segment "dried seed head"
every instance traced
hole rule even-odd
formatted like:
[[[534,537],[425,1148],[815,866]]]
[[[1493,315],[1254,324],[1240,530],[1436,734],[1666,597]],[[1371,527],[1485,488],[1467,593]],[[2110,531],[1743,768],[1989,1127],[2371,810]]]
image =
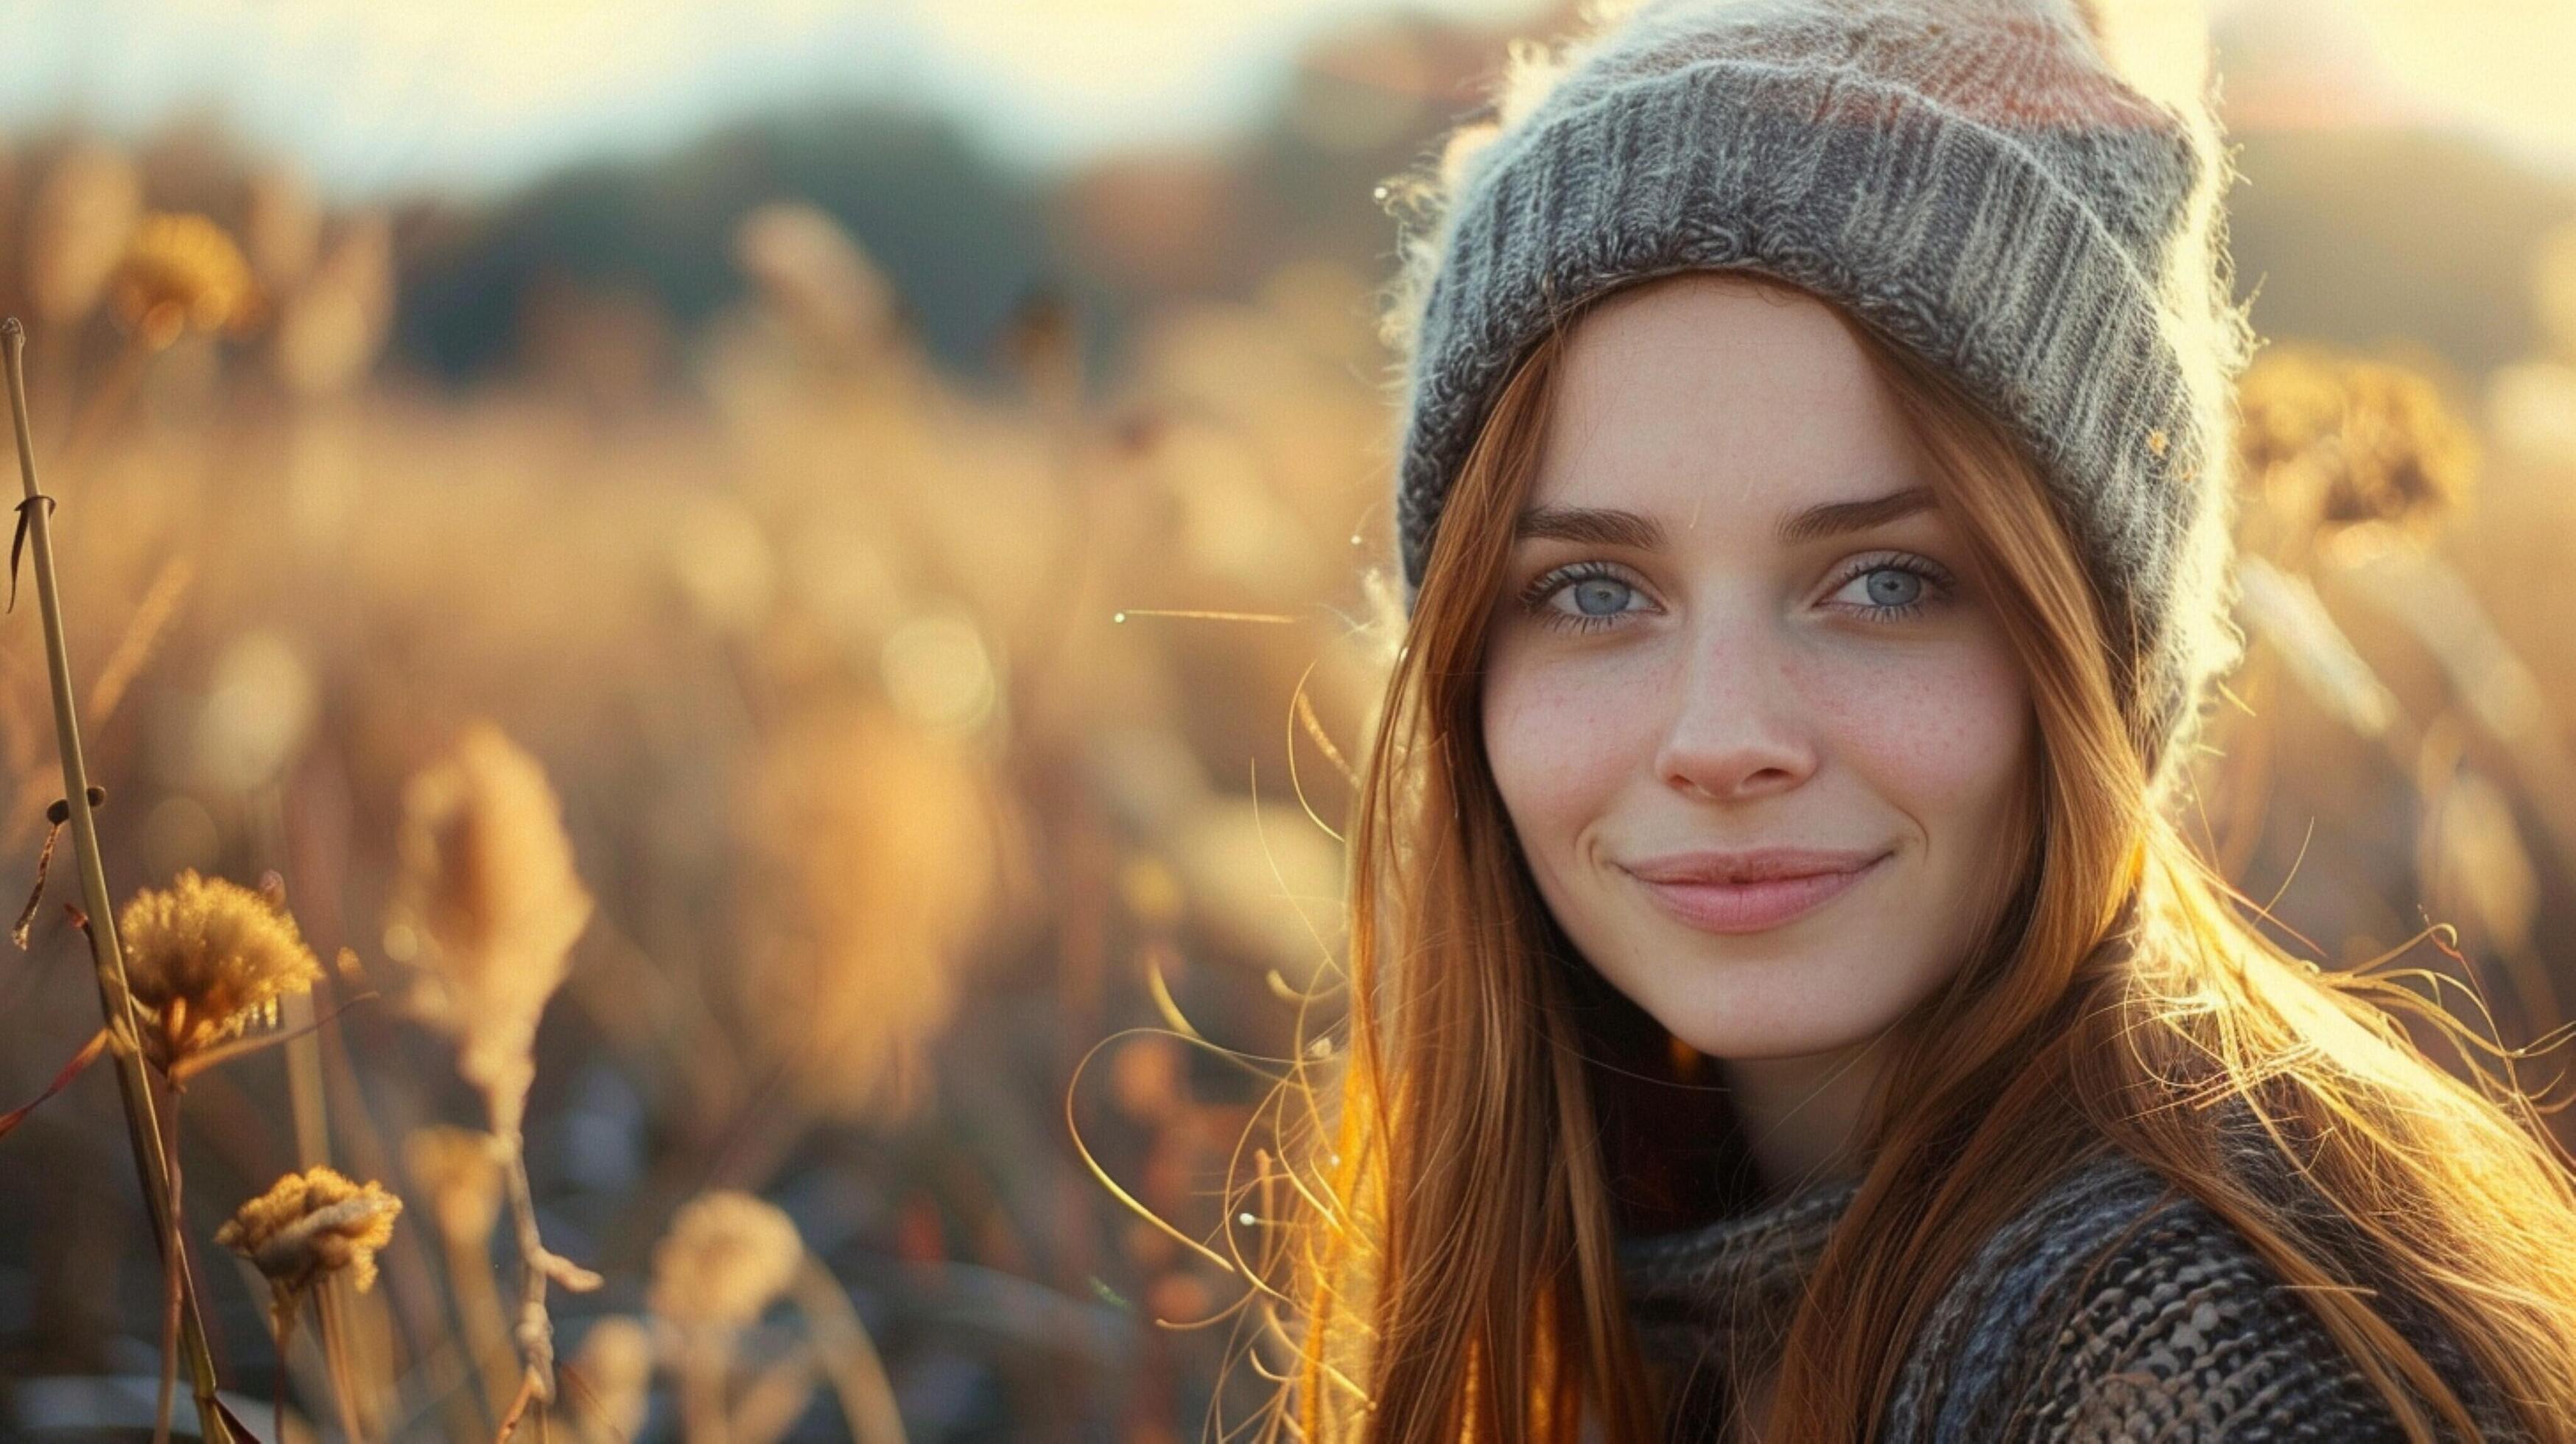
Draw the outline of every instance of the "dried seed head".
[[[2481,449],[2473,429],[2455,414],[2433,378],[2405,366],[2306,343],[2269,348],[2238,383],[2238,449],[2245,473],[2274,508],[2307,519],[2321,531],[2374,521],[2422,529],[2459,504],[2472,488]]]
[[[705,1193],[684,1206],[655,1250],[649,1305],[655,1314],[677,1325],[736,1328],[748,1325],[789,1288],[805,1255],[800,1235],[786,1212],[750,1194],[728,1190]]]
[[[427,1194],[432,1217],[443,1238],[472,1250],[484,1247],[497,1223],[504,1197],[505,1177],[494,1151],[494,1136],[480,1130],[438,1125],[414,1130],[404,1142],[404,1162],[414,1186]]]
[[[566,1396],[593,1438],[632,1439],[641,1433],[649,1411],[649,1387],[656,1360],[651,1333],[639,1321],[623,1315],[600,1319],[586,1331],[570,1367],[583,1387],[566,1391]]]
[[[762,861],[744,880],[746,913],[764,924],[743,938],[733,979],[757,1045],[788,1062],[787,1085],[797,1106],[829,1117],[901,1116],[923,1097],[927,1047],[954,1015],[974,951],[1005,902],[999,862],[1008,840],[1009,806],[969,739],[926,729],[887,706],[820,707],[788,724],[764,754],[745,800],[744,841]]]
[[[190,213],[145,215],[129,242],[112,281],[118,320],[152,346],[166,346],[190,328],[207,331],[241,327],[254,317],[259,298],[248,262],[230,236],[206,216]]]
[[[569,949],[588,922],[594,902],[576,875],[556,796],[538,763],[493,725],[479,721],[466,728],[447,757],[414,776],[406,789],[400,876],[389,910],[388,951],[424,965],[411,1002],[420,1017],[452,1034],[460,1044],[460,1071],[487,1095],[497,1132],[517,1129],[533,1072],[531,1050],[540,1015],[566,971]]]
[[[388,1244],[403,1202],[374,1181],[359,1185],[323,1165],[299,1174],[285,1174],[264,1195],[247,1201],[214,1235],[216,1243],[246,1257],[269,1279],[281,1331],[303,1293],[325,1275],[346,1269],[359,1292],[370,1288],[376,1275],[375,1253]]]
[[[192,870],[182,870],[170,890],[140,890],[119,912],[117,924],[134,999],[155,1023],[152,1039],[164,1067],[240,1033],[254,1021],[273,1021],[276,1002],[284,996],[309,992],[322,970],[289,915],[252,890],[223,879],[205,879]]]

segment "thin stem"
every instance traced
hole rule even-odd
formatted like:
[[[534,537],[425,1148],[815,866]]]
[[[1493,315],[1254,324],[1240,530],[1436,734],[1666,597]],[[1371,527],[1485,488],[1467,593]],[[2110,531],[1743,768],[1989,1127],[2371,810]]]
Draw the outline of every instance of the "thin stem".
[[[838,1398],[853,1440],[860,1444],[905,1444],[906,1436],[882,1359],[837,1278],[810,1252],[801,1263],[793,1294],[811,1329],[814,1345]]]
[[[467,1345],[466,1349],[488,1411],[485,1420],[497,1417],[506,1407],[517,1380],[513,1377],[507,1313],[493,1282],[488,1238],[477,1248],[460,1238],[443,1236],[447,1265]]]
[[[536,1398],[537,1379],[533,1372],[523,1375],[518,1389],[500,1423],[496,1437],[496,1444],[509,1444],[527,1410]],[[539,1417],[542,1425],[543,1414],[541,1410]]]
[[[115,1057],[129,1140],[165,1261],[180,1249],[177,1222],[168,1209],[168,1182],[154,1103],[90,803],[88,775],[80,739],[49,526],[52,501],[39,490],[23,375],[24,328],[14,316],[0,322],[0,359],[5,361],[25,497],[20,515],[33,557],[65,792],[103,1018]],[[229,1444],[232,1438],[218,1407],[216,1376],[195,1294],[182,1267],[183,1311],[179,1344],[189,1363],[202,1438]]]
[[[506,1178],[521,1260],[522,1295],[514,1336],[519,1346],[528,1383],[539,1402],[550,1402],[554,1392],[552,1327],[546,1304],[547,1276],[541,1261],[546,1253],[534,1216],[532,1192],[526,1175],[522,1137],[515,1130],[502,1137],[507,1151]]]
[[[164,1312],[153,1444],[168,1444],[177,1371],[178,1343],[184,1294],[182,1253],[178,1249],[164,1250]],[[182,1165],[179,1144],[179,1097],[174,1088],[164,1118],[163,1150],[168,1166],[170,1217],[175,1221],[184,1219],[182,1200]]]
[[[326,1278],[313,1289],[317,1319],[317,1342],[322,1352],[344,1434],[351,1444],[360,1444],[364,1437],[355,1408],[353,1376],[349,1369],[342,1338],[345,1333],[345,1316],[331,1301],[331,1289],[338,1285]]]
[[[539,1406],[540,1430],[544,1427],[545,1409],[555,1398],[553,1329],[546,1303],[547,1285],[550,1278],[577,1292],[598,1287],[601,1277],[547,1250],[539,1231],[525,1165],[523,1135],[497,1105],[488,1110],[501,1151],[522,1270],[522,1291],[518,1320],[513,1331],[523,1362],[523,1395],[531,1396]]]
[[[687,1444],[729,1444],[729,1422],[724,1400],[729,1350],[709,1326],[693,1326],[680,1361],[679,1390],[683,1431]]]
[[[277,1348],[277,1364],[273,1413],[273,1431],[277,1444],[285,1444],[286,1401],[289,1387],[288,1351],[300,1298],[291,1295],[283,1305],[273,1310]]]

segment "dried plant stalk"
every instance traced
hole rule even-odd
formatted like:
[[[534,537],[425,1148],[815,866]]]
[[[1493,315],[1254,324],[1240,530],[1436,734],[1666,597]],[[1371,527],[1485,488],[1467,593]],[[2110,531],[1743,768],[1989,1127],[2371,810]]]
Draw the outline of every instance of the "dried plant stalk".
[[[405,1165],[416,1186],[426,1192],[431,1218],[443,1249],[476,1374],[481,1379],[487,1403],[495,1415],[507,1408],[517,1383],[509,1365],[508,1313],[494,1285],[490,1265],[490,1239],[505,1204],[505,1184],[498,1141],[484,1131],[440,1125],[414,1131],[404,1143]]]
[[[594,902],[575,871],[557,800],[537,761],[488,721],[465,728],[450,755],[414,777],[406,790],[402,845],[403,869],[389,913],[408,959],[421,965],[413,1000],[414,1012],[458,1041],[460,1072],[483,1093],[521,1257],[521,1294],[512,1330],[522,1361],[522,1383],[500,1429],[506,1440],[527,1408],[555,1400],[553,1330],[545,1299],[550,1281],[577,1292],[599,1287],[601,1277],[544,1247],[526,1173],[522,1120],[534,1069],[532,1048],[540,1016],[567,971],[570,947],[588,924]]]
[[[856,1444],[905,1444],[906,1436],[889,1379],[878,1351],[837,1278],[810,1251],[804,1259],[793,1293],[810,1326],[815,1349],[840,1400],[845,1421]]]
[[[300,1174],[285,1174],[264,1194],[245,1202],[215,1234],[216,1243],[248,1259],[271,1284],[272,1325],[278,1351],[280,1383],[276,1403],[278,1435],[284,1436],[284,1374],[294,1320],[305,1296],[319,1296],[325,1278],[345,1272],[360,1293],[370,1288],[376,1275],[375,1255],[389,1243],[403,1202],[372,1181],[359,1185],[326,1166],[317,1165]],[[360,1432],[351,1409],[352,1391],[339,1359],[326,1355],[345,1431],[354,1441]]]
[[[129,1137],[165,1264],[178,1259],[180,1308],[179,1350],[187,1362],[202,1437],[210,1442],[233,1439],[218,1402],[216,1373],[205,1337],[193,1280],[184,1265],[183,1243],[169,1208],[169,1172],[99,847],[78,724],[49,527],[52,499],[41,492],[36,472],[23,373],[24,328],[14,316],[0,322],[0,357],[5,359],[25,497],[19,508],[19,525],[32,551],[67,804],[103,1018],[115,1059]]]
[[[805,1252],[800,1233],[783,1210],[746,1192],[719,1189],[691,1200],[676,1215],[669,1231],[655,1247],[648,1304],[655,1317],[675,1330],[678,1339],[677,1368],[684,1434],[692,1444],[728,1444],[732,1418],[725,1399],[738,1336],[793,1285]]]
[[[649,1388],[656,1361],[652,1333],[634,1318],[618,1315],[595,1321],[583,1337],[576,1359],[563,1372],[573,1384],[574,1419],[582,1439],[588,1444],[626,1444],[641,1431],[649,1412]]]

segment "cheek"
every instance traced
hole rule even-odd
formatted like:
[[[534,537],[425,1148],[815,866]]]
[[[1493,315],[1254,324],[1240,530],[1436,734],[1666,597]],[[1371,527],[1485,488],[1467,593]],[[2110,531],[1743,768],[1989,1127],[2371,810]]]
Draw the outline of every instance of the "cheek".
[[[1606,810],[1623,784],[1650,754],[1655,743],[1641,689],[1653,683],[1634,668],[1579,667],[1556,661],[1542,667],[1501,651],[1488,661],[1481,698],[1483,737],[1496,785],[1528,849],[1536,856],[1570,847],[1577,833]]]
[[[1833,750],[1889,800],[1929,829],[1965,814],[1980,822],[2008,796],[2023,764],[2032,730],[2027,686],[2000,638],[1976,635],[1902,654],[1881,651],[1849,666],[1828,659],[1814,664],[1809,681],[1820,724],[1833,739]]]

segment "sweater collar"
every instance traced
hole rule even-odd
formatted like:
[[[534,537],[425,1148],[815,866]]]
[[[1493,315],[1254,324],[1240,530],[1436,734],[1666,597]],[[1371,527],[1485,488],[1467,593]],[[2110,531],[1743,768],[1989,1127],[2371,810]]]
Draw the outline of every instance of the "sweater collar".
[[[1747,1212],[1686,1230],[1624,1238],[1616,1249],[1630,1316],[1650,1361],[1685,1368],[1712,1349],[1731,1358],[1740,1345],[1764,1353],[1777,1345],[1832,1232],[1859,1191],[1858,1178],[1814,1183]]]

